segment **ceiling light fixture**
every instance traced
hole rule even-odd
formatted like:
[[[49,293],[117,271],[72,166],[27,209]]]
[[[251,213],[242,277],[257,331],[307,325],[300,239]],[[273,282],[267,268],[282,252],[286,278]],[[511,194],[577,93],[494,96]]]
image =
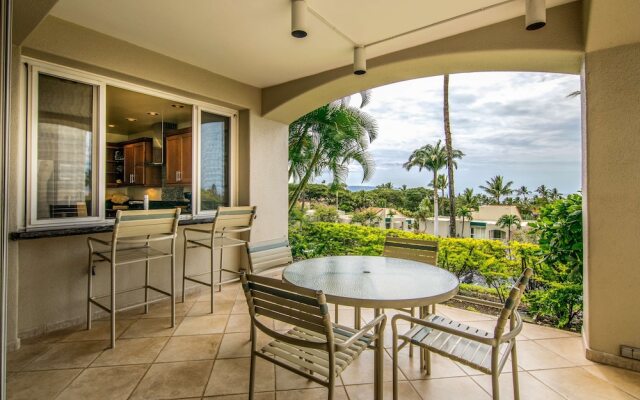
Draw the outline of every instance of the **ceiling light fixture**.
[[[184,105],[180,104],[171,104],[171,107],[176,108],[184,108]]]
[[[545,0],[526,0],[525,3],[526,14],[525,15],[525,24],[526,30],[538,30],[546,25],[546,7]]]
[[[108,127],[110,128],[114,128],[117,126],[114,124],[108,124]]]
[[[128,120],[126,121],[133,122],[137,121],[137,119],[132,117],[128,117],[124,119]]]
[[[306,23],[307,10],[307,6],[305,0],[292,0],[291,5],[291,35],[296,38],[303,38],[307,36]]]
[[[160,114],[157,112],[147,112],[148,115],[153,116],[157,116]]]
[[[364,46],[359,46],[354,48],[354,60],[353,69],[354,67],[353,73],[356,75],[362,75],[366,74],[367,70],[366,61],[366,54]]]

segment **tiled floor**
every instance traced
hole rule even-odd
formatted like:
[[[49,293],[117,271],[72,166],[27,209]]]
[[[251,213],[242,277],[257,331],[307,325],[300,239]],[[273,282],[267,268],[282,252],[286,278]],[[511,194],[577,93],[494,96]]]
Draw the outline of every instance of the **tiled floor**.
[[[237,400],[247,398],[248,387],[249,345],[248,339],[249,319],[243,295],[237,285],[227,287],[216,295],[214,315],[209,313],[208,291],[192,294],[185,303],[178,305],[177,328],[169,329],[168,303],[159,303],[152,306],[149,315],[130,311],[118,318],[118,340],[115,350],[106,349],[109,329],[107,321],[96,321],[91,331],[71,330],[24,342],[23,348],[9,356],[8,399],[204,399]],[[568,332],[527,324],[521,334],[518,349],[522,400],[589,399],[640,399],[640,374],[592,363],[584,358],[580,336]],[[419,370],[417,357],[411,359],[404,348],[399,361],[401,371],[400,398],[409,400],[471,399],[490,399],[491,385],[490,377],[439,356],[433,356],[432,375],[427,376]],[[327,390],[310,381],[261,360],[257,364],[256,400],[325,399]],[[373,354],[368,350],[342,374],[335,399],[373,399]],[[438,313],[485,329],[493,325],[493,318],[486,315],[439,305]],[[512,399],[510,368],[505,368],[501,381],[502,399]],[[385,398],[391,399],[391,356],[388,348],[385,363]],[[340,323],[353,322],[353,311],[346,308],[340,311]],[[269,340],[261,333],[258,338],[261,343]],[[390,347],[390,335],[386,335],[386,345]],[[364,311],[363,318],[370,318],[371,313]],[[275,329],[285,329],[276,322]]]

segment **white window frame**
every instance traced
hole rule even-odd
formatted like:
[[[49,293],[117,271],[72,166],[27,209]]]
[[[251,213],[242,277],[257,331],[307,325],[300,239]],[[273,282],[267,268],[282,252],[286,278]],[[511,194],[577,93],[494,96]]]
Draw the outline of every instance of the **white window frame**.
[[[105,225],[113,224],[113,219],[105,219],[106,169],[105,157],[106,151],[106,87],[111,86],[165,99],[178,103],[192,106],[192,177],[192,215],[181,215],[181,219],[209,218],[215,216],[216,210],[206,211],[200,210],[200,159],[199,154],[201,134],[200,120],[202,111],[224,116],[230,118],[229,167],[229,205],[236,205],[238,186],[238,110],[155,89],[124,81],[24,56],[20,59],[27,67],[27,90],[28,106],[26,111],[27,125],[27,143],[26,230],[42,230],[69,227]],[[37,191],[35,175],[37,171],[35,165],[37,158],[35,142],[37,132],[37,81],[34,88],[34,79],[37,75],[36,71],[50,75],[98,86],[98,93],[96,111],[98,116],[97,137],[94,146],[97,156],[94,157],[92,174],[98,183],[94,195],[98,203],[97,216],[85,217],[37,220],[35,211]]]
[[[105,211],[104,195],[105,187],[105,168],[100,166],[104,164],[105,122],[105,106],[106,86],[103,82],[78,74],[71,73],[53,68],[47,68],[35,65],[28,65],[28,95],[29,99],[27,137],[27,227],[51,227],[64,226],[72,224],[93,224],[104,221]],[[96,215],[84,217],[37,219],[37,175],[38,171],[37,164],[38,156],[37,152],[38,128],[38,83],[40,74],[52,76],[93,86],[93,124],[92,153],[92,206]]]

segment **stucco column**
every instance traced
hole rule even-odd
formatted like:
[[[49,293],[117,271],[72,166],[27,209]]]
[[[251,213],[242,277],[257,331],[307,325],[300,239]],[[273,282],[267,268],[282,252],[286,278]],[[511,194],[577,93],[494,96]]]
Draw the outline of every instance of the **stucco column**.
[[[584,328],[588,359],[640,370],[640,363],[620,358],[620,345],[640,346],[640,110],[640,43],[586,53],[583,76],[583,92],[585,104],[583,108],[584,136],[583,140],[584,166],[583,189],[585,193],[585,295],[586,317]]]

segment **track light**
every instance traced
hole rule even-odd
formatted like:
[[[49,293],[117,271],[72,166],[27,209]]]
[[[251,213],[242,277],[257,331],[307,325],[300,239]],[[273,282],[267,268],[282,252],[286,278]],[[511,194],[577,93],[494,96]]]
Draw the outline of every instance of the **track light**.
[[[353,64],[354,69],[353,73],[356,75],[364,75],[367,71],[365,46],[359,46],[354,48],[354,66]]]
[[[306,26],[307,6],[304,0],[292,0],[291,7],[291,35],[296,38],[303,38],[307,36]]]
[[[546,7],[545,0],[526,0],[525,6],[526,10],[525,21],[525,25],[527,30],[536,30],[541,28],[546,25]]]

